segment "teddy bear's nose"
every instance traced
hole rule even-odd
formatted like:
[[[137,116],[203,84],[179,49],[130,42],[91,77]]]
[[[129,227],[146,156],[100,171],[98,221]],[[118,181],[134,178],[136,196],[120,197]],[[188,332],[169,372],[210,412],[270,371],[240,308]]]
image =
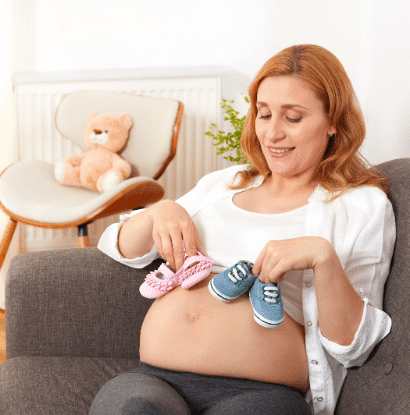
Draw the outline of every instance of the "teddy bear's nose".
[[[100,130],[94,130],[94,133],[97,134],[97,135],[102,133],[102,131]]]

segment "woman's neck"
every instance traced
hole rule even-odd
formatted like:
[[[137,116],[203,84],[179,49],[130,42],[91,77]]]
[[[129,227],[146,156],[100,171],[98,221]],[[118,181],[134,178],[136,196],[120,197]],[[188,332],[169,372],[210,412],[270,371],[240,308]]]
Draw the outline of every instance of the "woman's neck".
[[[259,186],[238,193],[234,195],[233,200],[236,205],[242,209],[258,213],[271,214],[276,214],[288,212],[303,206],[307,204],[310,196],[314,191],[317,185],[313,182],[303,185],[300,181],[298,185],[293,181],[290,183],[274,180],[270,177]]]
[[[266,179],[263,184],[264,190],[268,192],[276,197],[291,198],[297,197],[301,195],[308,195],[307,199],[313,192],[317,186],[317,181],[313,181],[310,177],[292,178],[288,178],[280,176],[272,176],[272,175]]]

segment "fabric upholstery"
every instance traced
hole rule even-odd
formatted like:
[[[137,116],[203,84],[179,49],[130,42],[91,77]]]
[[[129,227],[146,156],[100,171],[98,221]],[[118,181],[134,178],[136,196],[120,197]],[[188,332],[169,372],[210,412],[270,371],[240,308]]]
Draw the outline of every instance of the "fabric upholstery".
[[[139,365],[135,361],[123,359],[81,358],[65,357],[19,357],[6,361],[0,368],[1,385],[0,400],[0,413],[4,415],[78,415],[87,414],[92,400],[102,386],[113,376],[118,373],[125,372],[135,369]],[[8,399],[3,399],[6,395]]]
[[[2,205],[16,215],[30,220],[55,224],[71,222],[81,219],[95,211],[106,203],[117,194],[124,190],[131,185],[138,183],[148,182],[157,187],[157,182],[151,178],[143,176],[134,177],[124,181],[108,191],[102,194],[81,188],[63,186],[57,183],[54,177],[54,165],[44,161],[29,160],[13,164],[5,170],[0,179],[0,198]]]
[[[157,267],[158,263],[145,270],[136,270],[117,263],[94,248],[85,248],[34,253],[18,256],[12,260],[6,287],[6,322],[7,360],[0,368],[0,413],[6,415],[49,414],[87,414],[87,407],[92,401],[92,394],[115,370],[123,371],[138,362],[139,329],[151,301],[140,296],[138,289],[146,274]],[[410,270],[410,159],[399,159],[382,164],[379,168],[388,176],[391,187],[390,195],[395,212],[397,225],[397,240],[390,274],[386,284],[384,306],[393,323],[391,332],[374,350],[365,364],[359,368],[350,369],[338,401],[336,415],[367,415],[382,414],[407,415],[410,407],[410,300]],[[128,359],[127,368],[101,366],[101,358],[105,362],[115,359]],[[49,402],[56,399],[66,408],[50,407]],[[38,412],[29,412],[30,399],[37,404]],[[72,399],[78,399],[78,412],[72,412]],[[74,394],[72,385],[80,385]]]
[[[56,124],[58,129],[63,136],[75,142],[83,151],[87,150],[83,142],[87,116],[91,112],[112,114],[117,116],[124,113],[130,116],[133,121],[133,126],[130,131],[130,135],[126,149],[120,153],[122,157],[138,169],[139,175],[151,177],[159,170],[168,156],[171,145],[171,139],[174,132],[174,125],[179,105],[178,101],[165,98],[150,97],[131,94],[125,94],[114,92],[90,91],[70,93],[62,99],[56,111]]]
[[[148,272],[158,267],[158,261],[145,270],[135,270],[120,264],[106,256],[96,248],[74,248],[66,250],[47,251],[22,255],[13,258],[8,277],[6,295],[6,329],[7,358],[32,355],[41,356],[114,357],[138,360],[139,332],[143,319],[152,301],[140,296],[139,288]]]

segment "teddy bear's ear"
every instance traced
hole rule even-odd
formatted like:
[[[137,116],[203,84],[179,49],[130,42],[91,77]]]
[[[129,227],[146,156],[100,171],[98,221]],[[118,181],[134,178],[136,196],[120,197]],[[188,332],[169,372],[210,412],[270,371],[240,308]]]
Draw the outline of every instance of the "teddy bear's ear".
[[[87,118],[87,123],[91,122],[97,115],[97,113],[95,112],[90,112]]]
[[[128,130],[132,127],[133,123],[132,119],[127,115],[125,114],[121,114],[119,117],[120,121],[123,123],[127,130]]]

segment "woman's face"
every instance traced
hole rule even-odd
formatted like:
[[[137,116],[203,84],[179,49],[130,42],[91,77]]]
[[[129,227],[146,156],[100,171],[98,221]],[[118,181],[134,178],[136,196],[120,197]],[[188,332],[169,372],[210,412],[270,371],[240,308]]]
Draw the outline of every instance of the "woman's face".
[[[257,105],[258,112],[255,124],[255,130],[265,158],[273,176],[277,175],[289,178],[305,178],[310,181],[327,148],[329,136],[336,132],[329,124],[322,103],[304,81],[297,77],[288,76],[266,77],[260,84],[257,95]]]

